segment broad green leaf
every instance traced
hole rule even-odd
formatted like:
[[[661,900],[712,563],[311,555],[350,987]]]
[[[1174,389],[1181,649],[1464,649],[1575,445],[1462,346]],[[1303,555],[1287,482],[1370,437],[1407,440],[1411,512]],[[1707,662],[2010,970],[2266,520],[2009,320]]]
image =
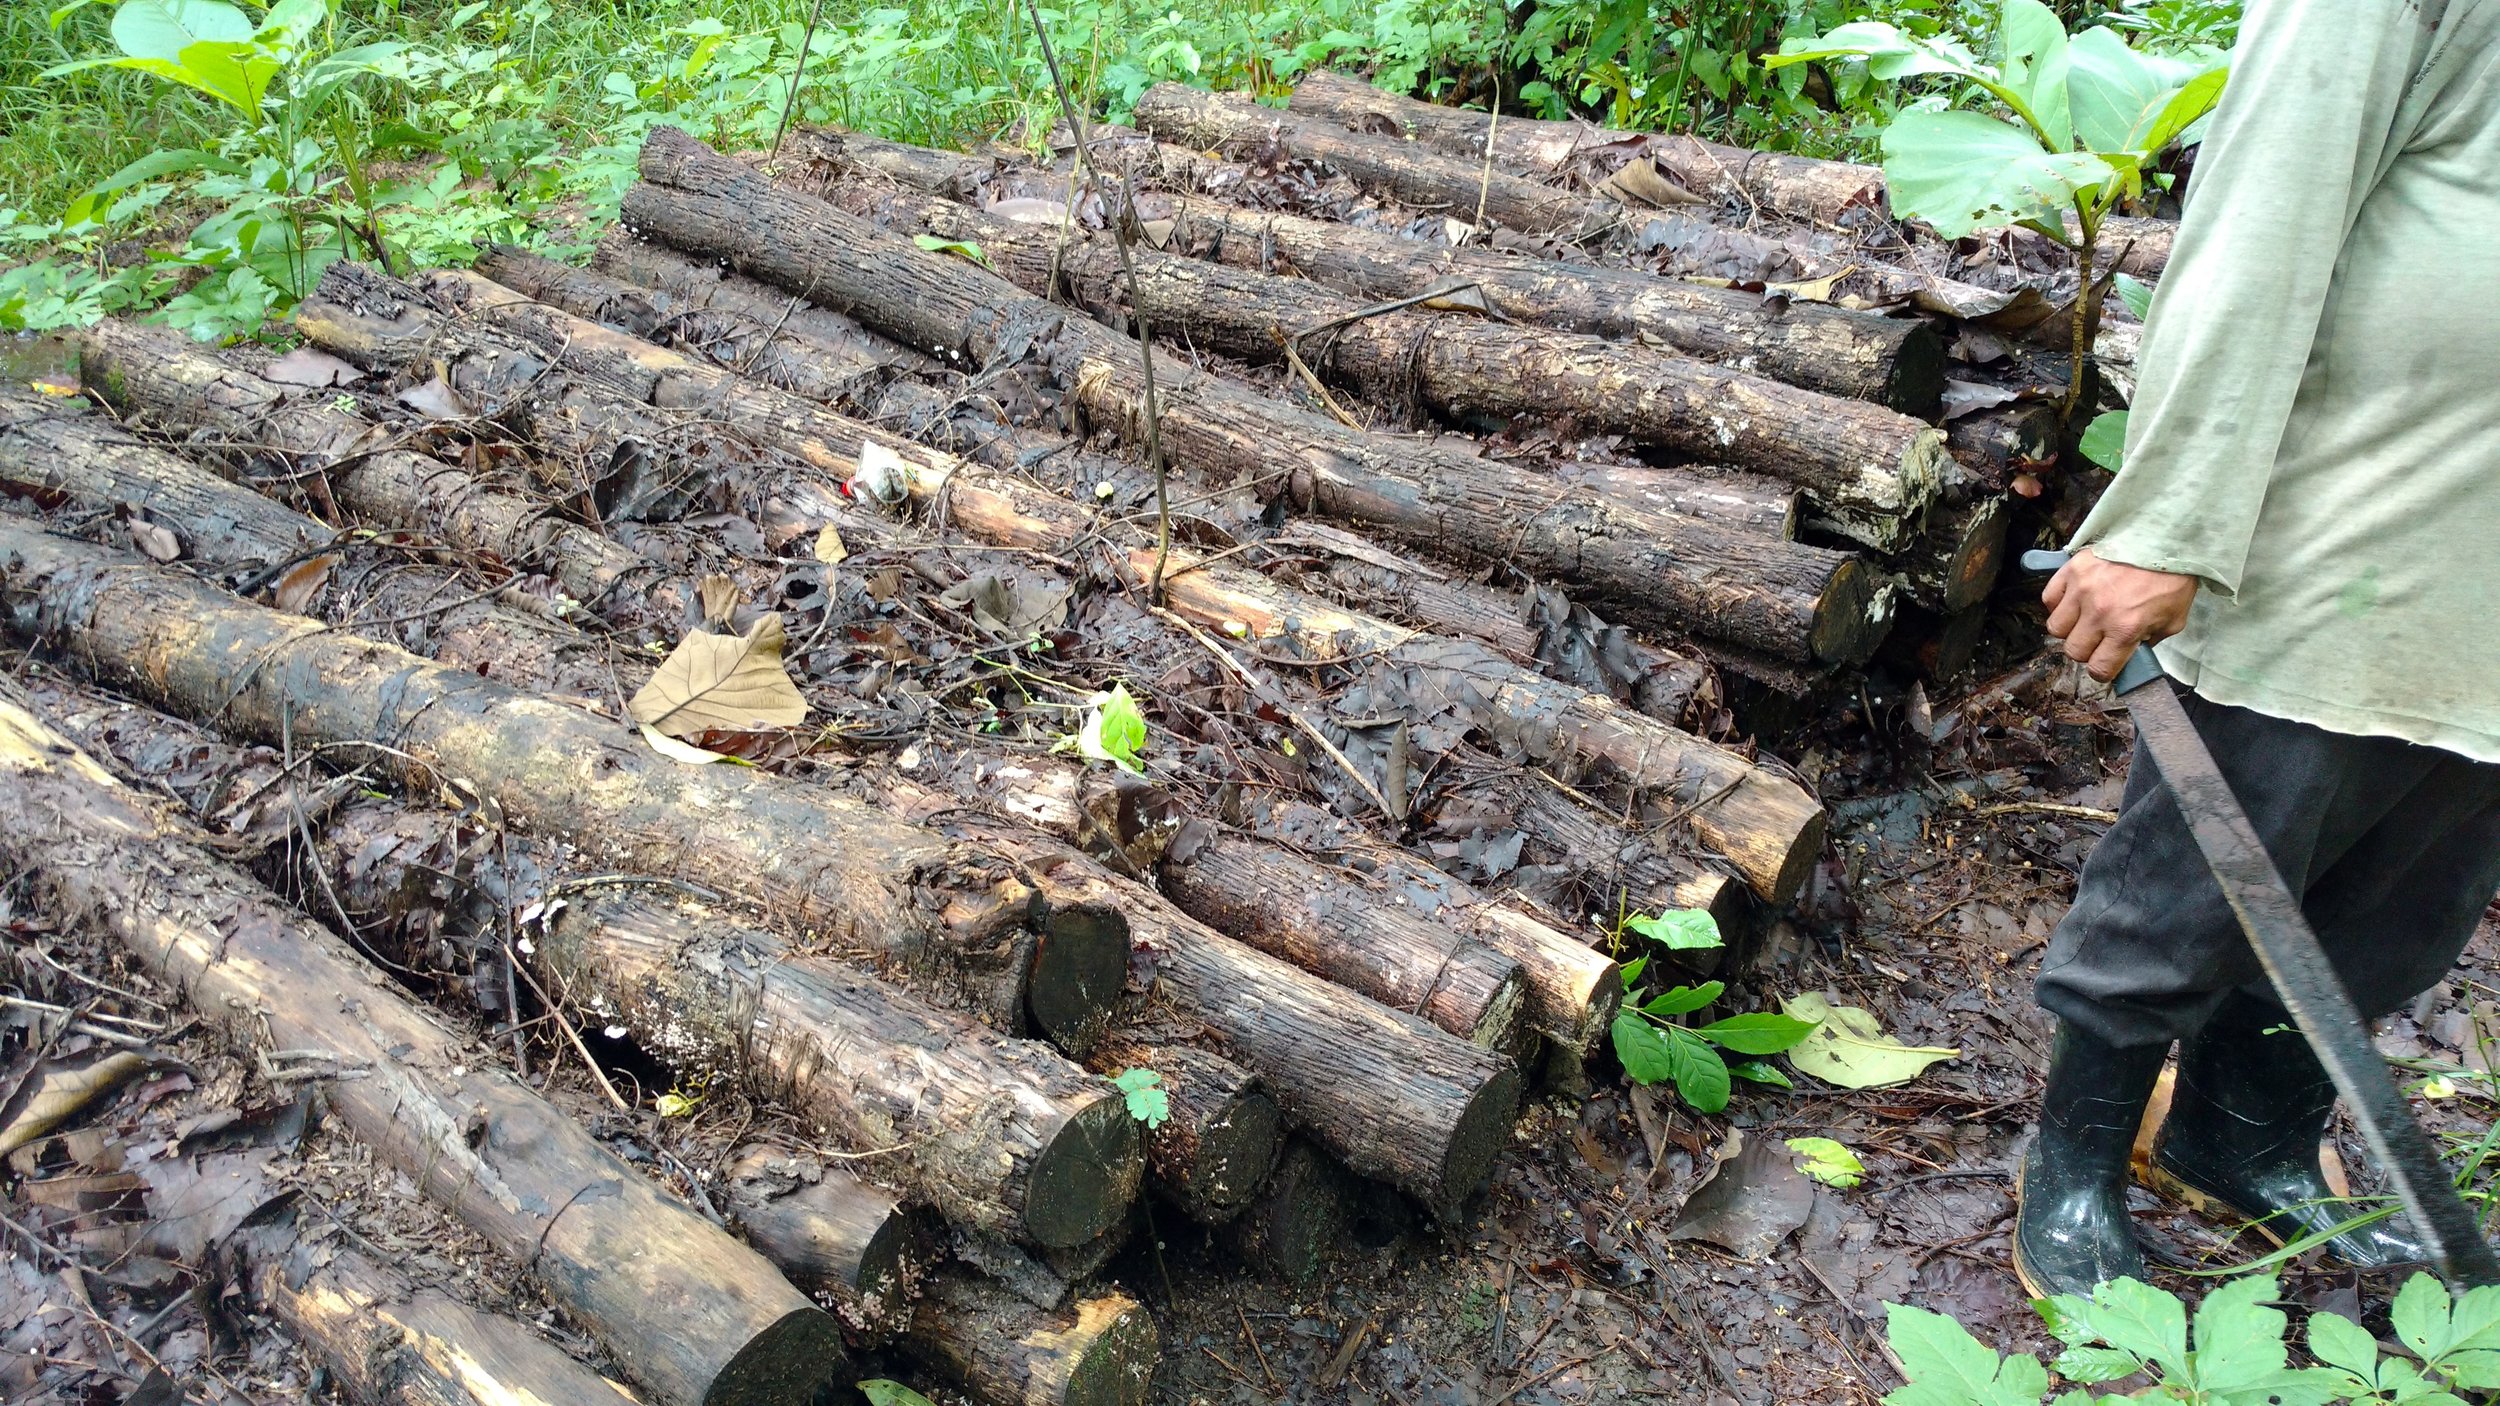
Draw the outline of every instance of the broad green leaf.
[[[1866,1088],[1907,1082],[1939,1060],[1959,1057],[1958,1047],[1909,1047],[1885,1034],[1873,1015],[1860,1008],[1835,1005],[1818,993],[1803,993],[1783,1001],[1784,1013],[1817,1027],[1786,1055],[1795,1068],[1839,1087]]]
[[[1970,1334],[1962,1325],[1946,1315],[1906,1305],[1887,1304],[1887,1339],[1909,1382],[1883,1398],[1884,1406],[2036,1406],[2047,1385],[2047,1374],[2036,1359],[2020,1356],[2006,1360]]]
[[[121,53],[132,58],[179,62],[185,48],[202,41],[248,43],[256,27],[243,10],[222,0],[124,0],[115,10],[109,32]]]
[[[2061,1377],[2076,1383],[2095,1384],[2121,1379],[2142,1370],[2143,1363],[2132,1354],[2116,1348],[2080,1345],[2067,1348],[2050,1364]]]
[[[2451,1337],[2447,1352],[2500,1350],[2500,1286],[2480,1286],[2456,1296],[2452,1310]]]
[[[1626,928],[1671,950],[1707,950],[1724,946],[1724,941],[1715,918],[1706,910],[1673,910],[1656,916],[1634,915],[1625,921]]]
[[[2002,84],[2022,100],[2042,129],[2052,150],[2063,151],[2071,148],[2073,135],[2067,91],[2068,43],[2064,28],[2056,13],[2038,0],[2006,0],[1998,32],[2002,51],[2000,70]]]
[[[1863,59],[1871,76],[1887,82],[1936,73],[1994,80],[1995,71],[1975,59],[1964,46],[1948,38],[1921,38],[1908,35],[1891,25],[1875,21],[1860,21],[1842,25],[1821,36],[1796,36],[1784,41],[1779,55],[1765,57],[1764,66],[1775,69],[1798,63],[1839,59]]]
[[[1784,1088],[1794,1088],[1793,1081],[1774,1065],[1758,1058],[1728,1063],[1728,1069],[1732,1076],[1752,1082]]]
[[[2350,1320],[2331,1313],[2317,1312],[2310,1316],[2307,1323],[2309,1352],[2321,1362],[2351,1372],[2365,1383],[2374,1382],[2379,1351],[2375,1338],[2364,1329]]]
[[[1677,986],[1653,998],[1640,1008],[1651,1016],[1664,1017],[1685,1014],[1701,1009],[1715,1002],[1724,992],[1724,983],[1710,980],[1695,986]]]
[[[1697,1028],[1694,1033],[1704,1039],[1737,1053],[1756,1056],[1779,1053],[1793,1048],[1817,1028],[1814,1023],[1777,1013],[1762,1012],[1736,1015]]]
[[[2220,56],[2209,53],[2174,56],[2148,55],[2129,48],[2119,35],[2106,27],[2092,27],[2075,34],[2069,46],[2068,92],[2075,133],[2084,147],[2095,152],[2140,149],[2137,137],[2151,130],[2151,121],[2166,108],[2172,94],[2221,64]]]
[[[1147,739],[1147,727],[1141,709],[1122,683],[1088,700],[1088,713],[1077,731],[1054,744],[1053,751],[1073,751],[1092,760],[1108,761],[1131,774],[1144,773],[1138,758]]]
[[[1649,954],[1644,954],[1622,964],[1620,970],[1624,989],[1628,993],[1635,989],[1650,960]]]
[[[2171,91],[2155,110],[2149,120],[2131,132],[2125,148],[2147,157],[2157,156],[2176,141],[2217,106],[2227,82],[2228,69],[2217,68],[2192,79],[2182,87]]]
[[[1161,1085],[1161,1074],[1153,1069],[1134,1068],[1123,1071],[1111,1080],[1123,1093],[1131,1117],[1151,1129],[1161,1127],[1170,1117],[1170,1102],[1168,1093]]]
[[[2122,409],[2101,412],[2086,428],[2078,443],[2079,452],[2092,462],[2114,473],[2122,468],[2129,413]]]
[[[2448,1291],[2438,1280],[2427,1274],[2416,1274],[2401,1287],[2391,1306],[2391,1323],[2399,1339],[2423,1359],[2437,1358],[2449,1348],[2451,1333],[2451,1307]]]
[[[954,255],[994,270],[994,266],[980,245],[969,241],[949,240],[934,235],[920,234],[914,236],[914,243],[924,250]]]
[[[227,103],[244,115],[258,119],[262,97],[280,70],[279,62],[260,46],[252,42],[202,41],[185,47],[177,61],[186,83]]]
[[[2454,1351],[2442,1357],[2437,1365],[2439,1370],[2453,1386],[2463,1390],[2485,1392],[2500,1388],[2500,1351],[2479,1350],[2475,1351]]]
[[[2135,276],[2121,272],[2114,276],[2114,289],[2120,301],[2139,322],[2149,317],[2153,293],[2153,287]]]
[[[2095,190],[2117,176],[2109,162],[2086,152],[2047,152],[2027,130],[1975,112],[1912,110],[1900,114],[1883,135],[1884,167],[1891,206],[1896,214],[1924,220],[1945,238],[1960,238],[1981,227],[2028,221],[2058,224],[2079,193]]]
[[[188,171],[204,169],[229,174],[240,174],[245,168],[214,153],[196,148],[158,150],[131,162],[92,188],[87,194],[95,196],[107,195],[141,183]]]
[[[2090,1300],[2083,1304],[2079,1319],[2093,1336],[2175,1375],[2187,1366],[2187,1316],[2183,1303],[2175,1296],[2129,1277],[2097,1286]]]
[[[329,18],[330,0],[276,0],[263,17],[255,32],[255,37],[272,48],[295,49]]]
[[[867,1379],[856,1384],[871,1406],[935,1406],[928,1398],[914,1390],[890,1379]]]
[[[1800,1156],[1799,1170],[1810,1179],[1840,1189],[1851,1189],[1861,1184],[1865,1171],[1862,1161],[1850,1148],[1834,1139],[1819,1137],[1786,1139],[1786,1145]]]
[[[2196,1385],[2210,1392],[2237,1393],[2277,1382],[2286,1371],[2289,1356],[2284,1339],[2289,1323],[2286,1315],[2266,1302],[2278,1293],[2278,1284],[2272,1275],[2254,1275],[2228,1280],[2207,1294],[2195,1313],[2193,1369]]]
[[[1642,1086],[1672,1082],[1675,1065],[1665,1034],[1658,1027],[1630,1012],[1615,1015],[1610,1030],[1614,1050],[1629,1079]]]
[[[1680,1027],[1668,1026],[1658,1028],[1664,1037],[1673,1069],[1672,1078],[1678,1093],[1689,1106],[1703,1114],[1715,1114],[1724,1110],[1731,1094],[1730,1076],[1725,1063],[1716,1050],[1689,1031]]]

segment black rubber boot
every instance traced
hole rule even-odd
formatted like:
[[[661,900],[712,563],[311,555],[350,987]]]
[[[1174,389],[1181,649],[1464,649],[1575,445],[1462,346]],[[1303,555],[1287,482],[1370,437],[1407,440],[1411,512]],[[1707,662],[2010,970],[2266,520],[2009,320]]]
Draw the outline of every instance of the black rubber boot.
[[[2279,1007],[2234,992],[2202,1031],[2183,1044],[2172,1102],[2155,1142],[2149,1179],[2154,1189],[2204,1214],[2251,1224],[2277,1244],[2348,1221],[2374,1204],[2338,1200],[2320,1172],[2319,1146],[2338,1095],[2307,1040]],[[2328,1253],[2355,1267],[2375,1270],[2428,1262],[2429,1252],[2403,1213],[2346,1233],[2326,1243]]]
[[[2089,1293],[2098,1283],[2123,1277],[2144,1278],[2146,1268],[2126,1207],[2132,1148],[2145,1106],[2169,1052],[2166,1045],[2126,1048],[2110,1045],[2068,1023],[2060,1024],[2048,1072],[2038,1132],[2019,1172],[2014,1261],[2018,1277],[2033,1297]]]

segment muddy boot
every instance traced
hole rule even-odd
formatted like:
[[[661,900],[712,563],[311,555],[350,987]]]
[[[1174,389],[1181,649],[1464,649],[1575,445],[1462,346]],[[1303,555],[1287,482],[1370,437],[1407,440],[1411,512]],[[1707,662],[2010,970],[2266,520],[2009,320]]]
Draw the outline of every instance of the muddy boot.
[[[2144,1263],[2127,1210],[2131,1152],[2143,1110],[2167,1056],[2165,1044],[2123,1049],[2106,1043],[2070,1023],[2061,1023],[2048,1070],[2038,1133],[2023,1162],[2017,1183],[2018,1211],[2013,1257],[2018,1278],[2033,1297],[2090,1293],[2096,1284],[2121,1277],[2144,1278]]]
[[[2340,1224],[2371,1206],[2338,1199],[2321,1174],[2319,1148],[2337,1094],[2310,1045],[2280,1009],[2234,992],[2204,1029],[2183,1044],[2170,1110],[2157,1136],[2147,1179],[2154,1189],[2204,1214],[2252,1224],[2276,1244]],[[2428,1262],[2430,1252],[2402,1214],[2340,1235],[2324,1246],[2330,1254],[2355,1267],[2373,1270]]]

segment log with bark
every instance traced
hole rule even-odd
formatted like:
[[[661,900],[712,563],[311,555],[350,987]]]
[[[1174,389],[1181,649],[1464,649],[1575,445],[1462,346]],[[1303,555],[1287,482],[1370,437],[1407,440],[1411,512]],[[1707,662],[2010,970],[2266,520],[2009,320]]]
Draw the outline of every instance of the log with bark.
[[[1326,70],[1315,70],[1302,77],[1290,100],[1290,109],[1329,118],[1356,132],[1392,132],[1451,159],[1484,160],[1490,142],[1492,163],[1506,171],[1552,181],[1584,166],[1591,177],[1608,174],[1628,161],[1646,158],[1685,190],[1733,205],[1755,207],[1819,225],[1847,225],[1859,211],[1880,220],[1890,216],[1881,167],[1724,145],[1684,135],[1610,129],[1579,121],[1555,121],[1504,114],[1497,123],[1487,112],[1453,108],[1388,93],[1368,83]],[[2166,263],[2177,221],[2116,215],[2105,221],[2097,247],[2098,264],[2142,277],[2156,277]]]
[[[1713,533],[1711,567],[1676,550],[1677,543],[1699,546],[1691,519],[1588,497],[1561,497],[1520,476],[1421,440],[1362,434],[1187,368],[1167,367],[1160,426],[1167,453],[1213,480],[1249,480],[1297,501],[1480,561],[1520,560],[1532,569],[1581,580],[1600,598],[1650,620],[1674,615],[1681,600],[1689,623],[1737,633],[1735,595],[1771,603],[1737,582],[1755,579],[1732,538]],[[1142,376],[1132,344],[1094,323],[1075,320],[981,268],[927,251],[728,161],[674,129],[657,129],[644,144],[646,184],[627,195],[628,219],[685,250],[728,259],[745,271],[843,309],[907,344],[956,349],[985,365],[1038,353],[1081,408],[1135,440],[1143,408]],[[1809,615],[1822,629],[1802,628],[1793,607],[1762,621],[1762,649],[1804,658],[1870,649],[1881,627],[1868,619],[1872,585],[1845,557],[1824,574]],[[1731,597],[1711,603],[1675,594],[1705,570]]]
[[[1056,286],[1099,315],[1138,315],[1172,337],[1249,360],[1276,361],[1292,351],[1315,373],[1393,407],[1417,399],[1449,416],[1550,416],[1707,462],[1724,462],[1794,483],[1812,498],[1816,520],[1879,549],[1898,546],[1941,486],[1948,457],[1938,431],[1884,407],[1813,392],[1662,350],[1581,333],[1525,328],[1452,312],[1379,311],[1301,280],[1140,248],[1123,262],[1110,237],[992,216],[944,197],[894,189],[884,181],[836,179],[817,183],[825,200],[919,235],[978,244],[992,264],[1029,293],[1043,295]],[[1603,502],[1641,502],[1643,497],[1608,485],[1598,489]],[[1641,481],[1644,470],[1617,470],[1625,488]],[[1656,491],[1670,495],[1685,483],[1671,478]]]
[[[0,521],[0,573],[20,595],[9,603],[22,629],[44,633],[93,663],[101,676],[179,714],[223,717],[230,728],[262,739],[382,754],[384,768],[423,787],[456,776],[522,828],[575,842],[595,861],[626,872],[673,874],[757,903],[1008,1031],[1019,1033],[1047,1013],[1056,1038],[1093,1038],[1125,976],[1128,950],[1115,913],[1074,912],[1057,922],[1024,868],[1008,856],[948,841],[893,820],[874,807],[741,768],[685,766],[661,757],[624,730],[577,708],[252,605],[170,572],[117,570],[121,560],[83,545]]]
[[[655,1401],[678,1406],[722,1406],[734,1402],[807,1403],[852,1381],[837,1325],[759,1256],[670,1197],[514,1078],[479,1066],[469,1041],[388,988],[341,940],[299,916],[213,855],[190,826],[159,813],[11,698],[0,695],[0,762],[12,803],[0,809],[0,844],[17,872],[33,876],[59,912],[96,922],[240,1049],[322,1050],[345,1075],[326,1083],[327,1101],[351,1132],[526,1271],[551,1298],[599,1337],[623,1372]],[[0,527],[14,607],[35,605],[21,588],[26,532]]]
[[[1241,1215],[1218,1232],[1224,1245],[1261,1273],[1299,1290],[1313,1286],[1329,1263],[1348,1248],[1359,1212],[1360,1186],[1348,1169],[1322,1150],[1298,1139],[1287,1146],[1266,1186]]]
[[[1346,606],[1391,604],[1390,613],[1419,628],[1483,639],[1508,658],[1618,699],[1653,717],[1681,726],[1697,722],[1716,696],[1708,668],[1688,655],[1654,645],[1574,604],[1560,589],[1542,584],[1518,596],[1482,587],[1323,523],[1298,520],[1275,535],[1278,546],[1324,553],[1328,564],[1323,578],[1296,572],[1295,580]],[[697,326],[687,312],[651,320],[631,311],[650,301],[635,288],[698,302],[703,313],[729,324],[703,344],[708,353],[792,391],[812,395],[805,378],[777,379],[778,364],[827,368],[829,375],[813,379],[855,384],[844,346],[773,328],[767,320],[792,301],[759,283],[619,232],[601,240],[595,264],[618,275],[615,280],[516,251],[493,251],[478,264],[489,276],[525,295],[640,336]],[[997,468],[1031,461],[1033,434],[957,413],[944,443]],[[881,388],[874,405],[844,405],[874,420],[931,418],[955,398],[909,381]],[[1084,452],[1070,444],[1050,457],[1071,463],[1078,481],[1099,483],[1123,476],[1124,471],[1073,461]],[[766,330],[789,355],[781,361],[751,357],[753,334]]]
[[[1143,1304],[1116,1292],[1081,1298],[1059,1310],[1039,1310],[986,1279],[958,1270],[939,1270],[915,1307],[907,1344],[915,1354],[992,1406],[1145,1406],[1161,1351],[1159,1330]]]
[[[1996,493],[2005,492],[2017,475],[2039,471],[2057,459],[2061,426],[2055,403],[2034,400],[1998,406],[1947,422],[1948,449],[1982,489]]]
[[[2005,563],[2007,535],[2012,513],[2005,496],[1981,491],[1961,502],[1942,504],[1932,510],[1919,538],[1894,563],[1912,598],[1921,605],[1946,614],[1957,614],[1983,601],[1995,585]]]
[[[326,1365],[338,1390],[359,1406],[515,1406],[519,1403],[630,1406],[632,1396],[512,1317],[474,1306],[409,1276],[337,1234],[330,1220],[302,1215],[304,1192],[260,1210],[215,1248],[224,1278],[252,1309],[278,1321]]]
[[[1792,893],[1819,842],[1819,805],[1790,783],[1758,776],[1730,753],[1622,708],[1606,697],[1561,685],[1464,642],[1422,638],[1281,587],[1247,570],[1218,563],[1184,572],[1174,605],[1211,626],[1248,621],[1229,602],[1255,602],[1261,636],[1291,635],[1321,658],[1343,651],[1350,630],[1372,648],[1429,656],[1425,662],[1463,662],[1489,698],[1480,725],[1540,752],[1558,748],[1618,768],[1636,785],[1665,787],[1694,808],[1694,825],[1705,843],[1735,859],[1766,897]],[[412,296],[393,304],[387,317],[325,304],[309,320],[316,333],[354,356],[402,365],[419,358],[482,384],[538,374],[529,355],[491,353]],[[435,284],[556,357],[578,347],[593,365],[665,366],[691,380],[705,366],[522,299],[483,280],[445,275]],[[996,542],[1066,550],[1085,536],[1062,520],[1076,509],[1064,499],[1048,498],[1050,517],[1025,516],[1021,504],[1032,491],[1019,483],[987,488],[992,479],[963,468],[935,481],[954,519]],[[1155,574],[1151,551],[1111,558],[1135,586],[1143,590]],[[1561,713],[1562,726],[1533,725],[1529,705]],[[756,397],[779,393],[758,385],[738,392]],[[463,353],[447,360],[440,354],[449,347]]]
[[[1158,1196],[1199,1224],[1220,1224],[1237,1214],[1265,1182],[1285,1138],[1280,1111],[1257,1076],[1219,1055],[1185,1044],[1144,1042],[1116,1036],[1087,1055],[1087,1068],[1110,1077],[1136,1069],[1153,1071],[1168,1105],[1165,1119],[1147,1132],[1149,1186]]]
[[[725,1192],[728,1215],[743,1237],[801,1287],[817,1295],[857,1341],[880,1343],[899,1335],[910,1320],[910,1302],[924,1278],[943,1257],[943,1236],[925,1211],[906,1207],[888,1192],[815,1158],[760,1145],[741,1150],[728,1167]]]
[[[1235,205],[1168,177],[1160,184],[1179,185],[1159,247],[1263,271],[1297,273],[1344,292],[1387,301],[1465,282],[1499,315],[1529,324],[1660,344],[1702,359],[1827,393],[1925,414],[1944,391],[1944,341],[1927,323],[1664,278],[1631,269],[1561,264],[1528,256],[1411,239],[1387,232]],[[869,171],[923,191],[981,203],[986,195],[1019,195],[1055,199],[1066,194],[1066,176],[1034,167],[1002,167],[992,158],[935,151],[851,133],[794,132],[794,148],[834,171]],[[1186,153],[1155,153],[1157,164],[1135,176],[1148,181],[1159,171],[1187,172]],[[1143,164],[1148,152],[1124,147],[1109,155],[1132,167]]]
[[[390,445],[376,425],[335,405],[331,394],[307,394],[276,384],[173,330],[121,319],[106,319],[78,333],[82,385],[132,420],[184,440],[249,481],[289,483],[317,473],[339,506],[360,521],[385,527],[424,521],[449,545],[547,573],[574,599],[618,622],[674,625],[686,615],[688,600],[653,586],[657,565],[596,531],[549,514],[537,500],[487,485],[441,460]]]

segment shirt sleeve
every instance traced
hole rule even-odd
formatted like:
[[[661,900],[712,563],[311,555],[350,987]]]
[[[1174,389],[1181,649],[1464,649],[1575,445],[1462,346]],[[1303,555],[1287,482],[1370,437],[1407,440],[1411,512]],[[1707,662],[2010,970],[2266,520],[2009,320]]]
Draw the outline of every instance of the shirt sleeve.
[[[2070,544],[2127,565],[2196,576],[2226,598],[2236,593],[2287,421],[2302,379],[2346,234],[2380,172],[2423,31],[2421,0],[2255,0],[2248,6],[2230,78],[2198,157],[2173,255],[2158,286],[2143,341],[2122,469]]]

